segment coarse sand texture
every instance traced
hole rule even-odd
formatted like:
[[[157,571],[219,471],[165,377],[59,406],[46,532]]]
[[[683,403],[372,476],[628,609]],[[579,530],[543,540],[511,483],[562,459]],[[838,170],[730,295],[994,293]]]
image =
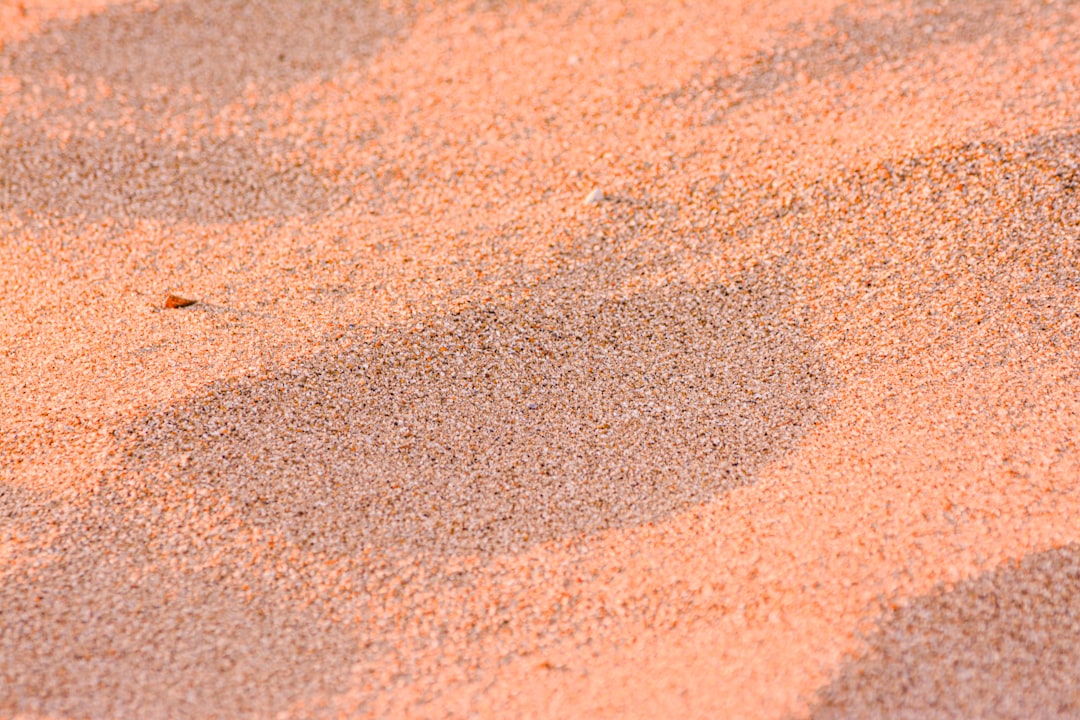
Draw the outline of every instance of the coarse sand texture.
[[[1080,3],[1073,0],[481,1],[0,0],[0,719],[138,718],[1080,718]]]

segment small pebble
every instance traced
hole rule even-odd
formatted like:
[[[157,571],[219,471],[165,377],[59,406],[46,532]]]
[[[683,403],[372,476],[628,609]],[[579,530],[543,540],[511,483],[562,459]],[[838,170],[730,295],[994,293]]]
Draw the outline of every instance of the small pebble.
[[[195,304],[198,300],[189,299],[169,294],[165,301],[164,307],[167,309],[174,309],[186,307]]]
[[[604,192],[599,188],[595,188],[584,198],[584,204],[596,204],[604,200]]]

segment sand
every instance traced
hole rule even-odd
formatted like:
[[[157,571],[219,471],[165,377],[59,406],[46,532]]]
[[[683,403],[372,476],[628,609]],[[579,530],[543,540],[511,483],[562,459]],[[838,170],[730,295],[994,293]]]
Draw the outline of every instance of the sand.
[[[1066,0],[682,2],[144,2],[7,0],[0,10],[0,716],[16,718],[600,717],[773,718],[1078,717],[1080,678],[1080,4]]]

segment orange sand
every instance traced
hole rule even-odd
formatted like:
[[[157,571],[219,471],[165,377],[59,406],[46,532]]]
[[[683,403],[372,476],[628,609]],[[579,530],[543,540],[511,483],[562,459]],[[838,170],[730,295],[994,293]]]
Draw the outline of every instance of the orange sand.
[[[1074,717],[1080,713],[1080,450],[1080,5],[1070,0],[595,2],[15,2],[0,0],[0,715],[7,717]],[[169,295],[199,302],[166,309]]]

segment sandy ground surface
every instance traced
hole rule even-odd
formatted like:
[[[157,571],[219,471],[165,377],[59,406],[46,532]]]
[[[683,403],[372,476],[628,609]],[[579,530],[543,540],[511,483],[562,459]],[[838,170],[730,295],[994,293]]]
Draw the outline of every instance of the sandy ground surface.
[[[0,1],[0,716],[18,718],[592,717],[779,718],[1080,717],[1080,2],[965,0],[404,3]],[[170,293],[199,302],[166,310]]]

